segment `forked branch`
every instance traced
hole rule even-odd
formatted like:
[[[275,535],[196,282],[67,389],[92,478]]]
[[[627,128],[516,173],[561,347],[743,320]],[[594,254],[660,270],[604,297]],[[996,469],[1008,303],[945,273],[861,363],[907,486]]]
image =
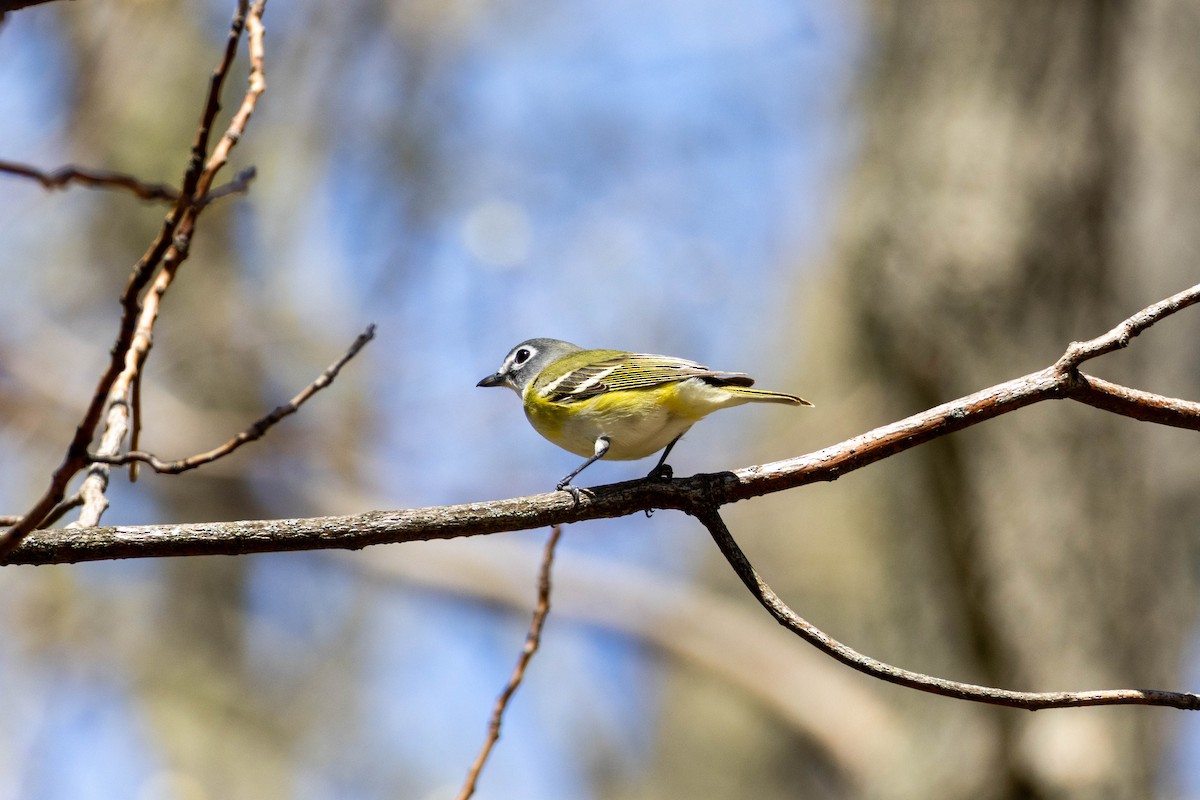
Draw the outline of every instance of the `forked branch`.
[[[174,461],[164,461],[152,453],[132,451],[116,455],[108,455],[96,453],[90,455],[92,462],[115,466],[120,466],[136,462],[148,464],[155,472],[167,474],[178,474],[210,463],[230,454],[244,445],[259,439],[274,425],[299,410],[300,406],[318,392],[331,384],[342,369],[375,336],[375,327],[372,323],[359,335],[343,355],[312,382],[287,403],[276,408],[221,445],[209,451]]]
[[[238,0],[223,53],[214,68],[176,203],[166,216],[154,241],[134,266],[121,297],[121,318],[109,361],[59,466],[55,469],[43,494],[0,537],[0,560],[10,554],[32,530],[42,526],[62,506],[70,482],[85,468],[89,472],[78,492],[83,501],[82,524],[95,525],[108,502],[103,494],[107,485],[107,465],[95,463],[87,450],[104,420],[99,453],[115,455],[129,430],[129,409],[137,404],[132,395],[149,349],[160,300],[180,265],[186,260],[198,216],[219,189],[212,189],[214,178],[227,161],[230,150],[238,140],[263,88],[263,32],[261,18],[266,0]],[[222,91],[243,32],[250,29],[251,77],[243,101],[222,138],[209,154],[209,139],[219,111]],[[254,174],[245,171],[231,182],[229,192],[242,190]]]

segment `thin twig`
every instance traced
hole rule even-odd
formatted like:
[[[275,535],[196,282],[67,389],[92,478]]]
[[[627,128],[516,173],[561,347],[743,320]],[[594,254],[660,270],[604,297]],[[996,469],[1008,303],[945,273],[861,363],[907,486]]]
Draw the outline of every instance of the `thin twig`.
[[[229,183],[216,189],[211,188],[216,175],[227,163],[229,154],[240,139],[265,87],[264,68],[264,28],[260,19],[267,0],[259,0],[249,7],[248,0],[239,0],[223,59],[210,80],[210,90],[192,154],[192,166],[200,165],[216,113],[219,109],[220,91],[229,68],[243,27],[249,32],[250,73],[247,88],[240,107],[190,187],[191,204],[186,208],[172,247],[164,256],[161,267],[143,302],[138,328],[141,335],[130,344],[134,358],[125,371],[136,377],[140,374],[148,357],[152,341],[151,334],[158,315],[160,302],[188,254],[190,243],[199,214],[212,201],[224,195],[245,191],[256,174],[254,168],[243,170]],[[107,482],[107,469],[94,459],[89,480],[97,484],[102,492]],[[131,450],[136,451],[140,432],[140,414],[135,414],[130,436]],[[110,409],[114,426],[124,426],[123,407],[114,404]],[[97,455],[112,456],[119,452],[119,447],[101,449]],[[141,409],[134,385],[133,410]],[[130,475],[135,481],[137,473],[136,462],[131,462]],[[98,524],[99,514],[86,523]]]
[[[463,786],[458,795],[458,800],[467,800],[474,794],[479,776],[495,744],[499,739],[503,717],[511,699],[523,680],[527,667],[538,648],[544,623],[550,609],[551,575],[555,549],[561,536],[561,525],[554,525],[547,541],[539,574],[537,600],[528,632],[521,653],[505,688],[496,700],[485,740],[469,771]]]
[[[199,199],[209,192],[216,175],[226,164],[230,153],[240,139],[261,95],[265,90],[265,70],[264,29],[261,18],[265,10],[266,0],[258,0],[247,9],[245,2],[240,2],[240,10],[245,19],[247,33],[250,67],[248,86],[242,101],[221,138],[214,147],[197,184],[193,199]],[[237,41],[231,31],[230,44],[235,48]],[[219,93],[215,97],[219,101]]]
[[[1073,393],[1071,398],[1085,404],[1135,419],[1190,430],[1200,430],[1200,403],[1168,397],[1112,383],[1084,373],[1079,373],[1079,380],[1087,388]]]
[[[134,267],[121,298],[122,312],[117,338],[112,349],[110,361],[98,384],[61,463],[52,474],[48,488],[22,517],[0,536],[0,561],[10,554],[31,531],[41,526],[64,497],[69,483],[80,471],[91,466],[81,493],[85,496],[84,515],[94,525],[107,502],[102,498],[107,482],[107,467],[92,464],[87,450],[103,415],[106,419],[102,452],[116,453],[126,430],[128,387],[141,364],[157,312],[158,300],[167,286],[162,281],[163,273],[169,273],[166,282],[186,257],[199,209],[191,200],[208,192],[217,168],[206,169],[205,161],[210,133],[220,108],[220,95],[246,23],[248,0],[238,0],[224,50],[212,75],[176,205],[166,217],[154,242]],[[257,25],[257,69],[261,72],[261,24]],[[159,279],[145,298],[142,294],[158,271]],[[229,144],[224,149],[220,165],[227,156]],[[249,114],[240,114],[242,125]],[[261,14],[261,2],[254,7]]]
[[[84,498],[80,492],[76,492],[59,503],[47,516],[45,522],[46,525],[52,525],[73,509],[79,507],[84,504]],[[20,521],[21,517],[16,515],[0,515],[0,525],[13,525]]]
[[[62,189],[73,183],[97,189],[123,189],[143,200],[176,203],[181,196],[175,187],[160,183],[151,183],[127,174],[72,165],[67,165],[51,171],[44,171],[30,165],[0,159],[0,172],[33,179],[49,190]],[[256,176],[256,168],[250,167],[241,171],[230,181],[207,192],[193,201],[193,205],[201,208],[225,197],[247,193],[250,184]]]
[[[142,413],[141,390],[144,371],[139,368],[133,376],[129,391],[130,405],[129,451],[139,451],[140,437],[142,429]],[[139,462],[129,463],[129,479],[132,484],[138,480]]]
[[[1145,705],[1164,706],[1200,711],[1200,694],[1154,690],[1126,689],[1067,692],[1021,692],[947,680],[899,668],[866,656],[835,640],[794,612],[758,574],[736,542],[714,507],[696,510],[695,515],[709,531],[727,561],[752,594],[780,624],[834,659],[861,672],[888,682],[930,693],[960,699],[1029,710],[1108,705]]]
[[[1200,301],[1200,284],[1199,284],[1149,306],[1128,318],[1103,335],[1085,342],[1073,342],[1054,367],[1061,371],[1073,371],[1083,362],[1128,346],[1131,340],[1165,317],[1169,316]]]
[[[117,466],[144,462],[157,472],[167,474],[178,474],[210,463],[233,452],[242,446],[260,438],[273,426],[284,418],[298,411],[299,407],[316,393],[332,383],[344,365],[354,357],[375,336],[375,325],[371,324],[355,340],[343,355],[311,383],[287,403],[278,407],[223,444],[209,451],[174,461],[163,461],[153,454],[139,451],[132,451],[119,455],[92,454],[91,458],[96,463]]]
[[[32,166],[0,159],[0,172],[33,179],[49,190],[65,188],[68,184],[75,183],[92,188],[125,190],[144,200],[175,203],[180,197],[177,189],[166,184],[146,182],[128,174],[69,165],[50,171],[44,171]]]
[[[257,176],[256,168],[252,166],[242,170],[230,181],[209,191],[204,195],[194,201],[194,206],[202,208],[220,199],[230,196],[248,193],[250,185]]]

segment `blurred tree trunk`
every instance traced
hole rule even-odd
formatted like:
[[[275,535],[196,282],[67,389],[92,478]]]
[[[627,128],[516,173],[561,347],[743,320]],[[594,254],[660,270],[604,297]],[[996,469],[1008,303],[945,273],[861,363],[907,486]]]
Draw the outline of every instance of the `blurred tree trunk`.
[[[846,197],[829,266],[806,291],[805,340],[811,365],[794,385],[818,404],[810,430],[793,433],[791,452],[802,452],[1054,362],[1071,340],[1097,336],[1137,309],[1195,282],[1200,198],[1200,90],[1200,10],[1195,2],[879,2],[872,6],[873,43],[863,92],[863,149]],[[1180,668],[1192,632],[1196,522],[1194,437],[1063,403],[1039,405],[922,448],[867,471],[738,511],[734,524],[767,577],[802,614],[859,649],[905,667],[1008,688],[1042,690],[1148,686],[1186,690]],[[957,703],[880,685],[880,694],[906,714],[911,727],[892,760],[870,775],[851,776],[828,794],[899,798],[1148,797],[1162,781],[1172,717],[1146,708],[1027,713]],[[747,779],[713,797],[790,796],[774,781],[791,773],[806,754],[769,731],[731,741],[703,688],[677,683],[662,737],[666,751],[725,741],[723,768]],[[1198,391],[1194,313],[1091,369],[1116,380],[1195,399]],[[792,770],[744,769],[748,750],[792,764]]]

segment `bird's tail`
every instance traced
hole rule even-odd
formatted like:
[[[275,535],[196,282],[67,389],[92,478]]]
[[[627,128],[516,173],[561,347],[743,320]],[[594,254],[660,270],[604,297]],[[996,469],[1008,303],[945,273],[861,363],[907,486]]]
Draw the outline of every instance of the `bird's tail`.
[[[739,385],[731,385],[727,383],[721,388],[749,402],[762,402],[786,404],[796,406],[812,406],[812,403],[798,396],[789,394],[753,388]]]

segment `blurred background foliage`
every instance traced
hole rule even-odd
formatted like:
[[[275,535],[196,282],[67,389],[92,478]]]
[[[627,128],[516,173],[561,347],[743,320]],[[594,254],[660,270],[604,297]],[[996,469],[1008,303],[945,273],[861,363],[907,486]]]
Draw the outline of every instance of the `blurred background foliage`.
[[[1052,362],[1070,340],[1093,337],[1139,308],[1194,282],[1200,243],[1200,5],[1192,0],[830,4],[781,0],[625,2],[280,2],[267,6],[267,91],[231,166],[259,168],[251,194],[211,207],[162,313],[144,386],[145,447],[170,458],[212,447],[310,381],[372,320],[381,334],[330,389],[255,445],[193,474],[114,479],[109,524],[304,516],[485,499],[546,490],[576,462],[529,431],[512,396],[473,390],[516,340],[535,335],[692,357],[813,399],[813,412],[768,408],[717,416],[688,436],[671,460],[680,474],[796,455]],[[0,798],[437,798],[454,796],[525,633],[542,531],[364,551],[0,570]],[[481,784],[480,798],[1081,798],[1200,797],[1198,728],[1179,712],[1139,708],[1022,714],[914,694],[849,673],[792,641],[743,595],[695,523],[662,513],[567,529],[547,634]],[[862,651],[916,670],[1024,690],[1195,686],[1196,515],[1193,435],[1048,403],[969,430],[836,482],[730,508],[731,525],[767,577],[809,619]],[[49,168],[70,162],[169,182],[181,175],[206,83],[227,29],[232,2],[120,0],[103,4],[57,2],[11,14],[0,31],[0,157]],[[0,494],[5,512],[20,512],[60,458],[115,336],[117,294],[164,212],[123,194],[0,181],[0,314]],[[1200,398],[1197,315],[1185,312],[1093,368],[1110,379],[1177,396]],[[650,464],[608,463],[587,473],[594,482],[632,478]]]

